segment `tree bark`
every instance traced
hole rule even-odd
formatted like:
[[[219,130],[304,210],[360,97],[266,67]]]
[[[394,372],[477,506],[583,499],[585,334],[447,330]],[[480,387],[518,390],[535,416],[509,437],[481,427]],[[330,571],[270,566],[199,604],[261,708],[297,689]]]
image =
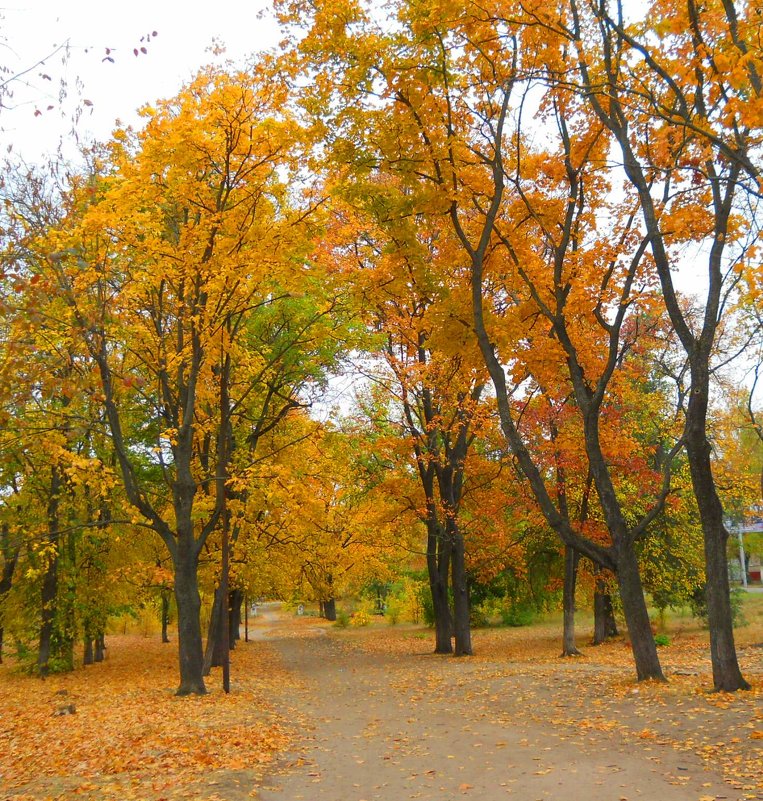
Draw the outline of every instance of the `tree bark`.
[[[59,469],[55,464],[52,468],[47,509],[47,542],[49,550],[45,557],[47,561],[41,592],[41,621],[37,664],[39,675],[48,676],[56,608],[55,608],[58,586],[59,536],[59,495],[62,489],[62,477]]]
[[[427,567],[432,604],[435,630],[435,654],[451,654],[453,650],[452,644],[453,624],[448,593],[451,552],[450,544],[446,539],[434,515],[430,514],[427,523]]]
[[[564,560],[565,564],[563,598],[563,649],[560,657],[581,656],[580,651],[576,648],[575,635],[575,596],[579,554],[569,545],[564,546]]]
[[[222,667],[224,658],[222,628],[225,624],[225,615],[223,609],[223,601],[220,585],[215,590],[208,628],[208,632],[204,654],[203,673],[205,677],[209,675],[212,667]]]
[[[206,689],[203,678],[203,655],[200,616],[201,601],[198,588],[197,573],[197,556],[186,548],[179,548],[175,565],[175,596],[178,612],[178,639],[180,678],[180,684],[176,694],[180,696],[191,694],[206,694]]]
[[[91,637],[89,633],[85,633],[84,646],[83,665],[89,665],[94,663],[94,647],[92,635]]]
[[[609,638],[618,636],[618,632],[611,596],[605,581],[601,576],[601,568],[596,567],[596,573],[594,595],[594,634],[592,644],[599,645],[603,643]]]
[[[0,551],[3,557],[3,571],[0,580],[0,607],[5,598],[11,590],[13,579],[20,552],[20,546],[12,546],[10,539],[10,533],[8,524],[4,523],[0,528]],[[0,665],[3,661],[4,628],[0,619]]]
[[[323,605],[325,617],[328,621],[336,621],[336,608],[335,599],[331,598],[323,602]]]
[[[743,677],[738,661],[735,646],[728,574],[727,552],[726,548],[728,535],[723,522],[723,510],[715,489],[710,459],[710,446],[703,435],[692,432],[687,438],[687,450],[692,481],[699,508],[704,538],[704,550],[706,573],[706,595],[714,689],[729,692],[749,689],[750,685]],[[687,430],[690,419],[687,413]]]
[[[244,617],[245,642],[249,642],[249,597],[245,594],[243,599]]]
[[[471,639],[470,610],[468,584],[465,561],[465,552],[463,538],[454,520],[450,520],[448,525],[451,529],[452,551],[452,578],[454,602],[454,614],[455,656],[467,656],[473,654]]]
[[[95,638],[95,643],[94,662],[98,663],[103,661],[105,657],[105,651],[106,647],[105,642],[105,635],[101,630]]]
[[[162,590],[161,597],[161,643],[170,643],[168,635],[169,613],[169,598],[167,590]]]
[[[241,613],[243,601],[243,592],[239,589],[230,590],[229,597],[229,642],[231,651],[235,648],[235,642],[240,639],[240,630],[242,619]]]
[[[638,680],[653,679],[665,681],[660,664],[648,614],[637,559],[632,547],[621,548],[618,560],[617,577],[623,606],[623,610],[629,635],[637,673]]]

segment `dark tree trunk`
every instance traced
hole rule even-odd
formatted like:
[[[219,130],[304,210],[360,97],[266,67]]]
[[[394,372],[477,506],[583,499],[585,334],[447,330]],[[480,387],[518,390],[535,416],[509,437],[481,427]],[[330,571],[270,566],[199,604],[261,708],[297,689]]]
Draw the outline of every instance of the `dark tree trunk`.
[[[94,660],[94,647],[93,638],[87,633],[84,640],[84,647],[83,664],[88,665],[93,664]]]
[[[245,642],[249,642],[249,599],[247,595],[244,595],[243,603],[244,613],[244,622],[245,638]]]
[[[618,632],[611,596],[605,580],[600,575],[601,568],[596,568],[597,573],[595,581],[594,598],[594,634],[592,644],[599,645],[603,643],[609,638],[618,636]]]
[[[161,597],[161,643],[170,643],[168,635],[169,615],[169,607],[170,605],[168,591],[166,590],[162,590]]]
[[[44,677],[48,674],[54,628],[56,599],[58,587],[59,535],[59,496],[62,486],[61,474],[57,466],[52,467],[47,510],[47,541],[50,549],[46,555],[47,563],[41,590],[41,622],[37,665],[39,674]]]
[[[5,598],[11,590],[13,579],[21,547],[12,545],[10,539],[10,532],[8,524],[3,524],[0,528],[0,551],[3,557],[3,571],[0,580],[0,607]],[[4,629],[0,621],[0,663],[2,665],[4,633]]]
[[[106,648],[105,641],[105,634],[101,632],[95,637],[95,645],[94,662],[99,663],[104,661]]]
[[[231,651],[235,648],[235,642],[240,639],[240,630],[242,618],[241,611],[244,597],[243,593],[240,589],[235,589],[229,592],[229,642]]]
[[[222,667],[224,655],[222,629],[224,622],[224,616],[221,590],[219,585],[215,590],[208,628],[208,632],[204,654],[203,675],[208,677],[212,667]]]
[[[436,520],[430,518],[427,522],[428,533],[427,542],[427,565],[430,589],[432,600],[436,641],[435,646],[435,654],[449,654],[453,653],[452,640],[454,625],[451,613],[448,593],[451,551],[450,543],[445,538]]]
[[[575,635],[575,596],[579,555],[577,551],[569,545],[564,546],[564,560],[565,564],[563,598],[563,649],[560,657],[580,656],[580,651],[576,648]]]
[[[728,535],[723,522],[723,509],[717,494],[711,466],[711,449],[706,437],[706,413],[708,401],[708,379],[703,370],[696,368],[692,370],[692,394],[688,405],[685,436],[687,453],[694,492],[697,500],[703,532],[706,575],[706,595],[714,688],[718,691],[730,692],[749,689],[750,685],[744,678],[739,667],[735,646],[726,548]]]
[[[454,614],[455,656],[472,655],[469,596],[467,575],[466,571],[464,545],[463,538],[454,521],[449,521],[449,526],[452,531],[452,579],[454,602]]]
[[[621,547],[618,562],[617,575],[624,613],[639,682],[648,679],[665,680],[659,660],[643,591],[637,559],[632,547]]]
[[[178,613],[178,635],[180,679],[177,695],[206,694],[206,689],[203,678],[203,653],[200,620],[201,601],[198,588],[197,569],[197,557],[186,544],[180,542],[178,548],[178,552],[175,564],[175,596]]]
[[[323,602],[324,613],[325,617],[328,621],[336,621],[336,608],[335,599],[331,598]]]

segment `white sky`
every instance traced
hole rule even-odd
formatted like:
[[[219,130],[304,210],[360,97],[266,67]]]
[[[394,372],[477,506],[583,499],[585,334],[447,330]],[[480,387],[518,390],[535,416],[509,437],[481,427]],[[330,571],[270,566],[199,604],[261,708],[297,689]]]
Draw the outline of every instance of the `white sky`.
[[[9,147],[30,162],[56,150],[61,139],[69,155],[74,153],[71,119],[78,105],[83,112],[77,128],[83,138],[107,139],[118,117],[124,124],[136,121],[135,109],[163,97],[171,97],[202,66],[216,59],[208,49],[215,39],[226,45],[226,57],[238,62],[251,53],[277,45],[278,31],[271,18],[257,18],[260,11],[270,5],[268,0],[219,0],[193,8],[193,3],[174,0],[135,0],[123,2],[80,0],[17,0],[16,4],[0,7],[0,35],[2,42],[0,64],[14,74],[30,68],[64,42],[70,41],[69,62],[63,65],[61,52],[47,59],[44,65],[8,85],[14,94],[0,111],[0,157]],[[58,94],[61,78],[66,80],[69,97],[60,104]],[[148,52],[135,57],[132,49],[145,46]],[[109,47],[115,64],[103,60]],[[50,81],[41,77],[43,73],[52,76]],[[81,105],[86,98],[92,106]],[[44,113],[35,117],[36,108]]]

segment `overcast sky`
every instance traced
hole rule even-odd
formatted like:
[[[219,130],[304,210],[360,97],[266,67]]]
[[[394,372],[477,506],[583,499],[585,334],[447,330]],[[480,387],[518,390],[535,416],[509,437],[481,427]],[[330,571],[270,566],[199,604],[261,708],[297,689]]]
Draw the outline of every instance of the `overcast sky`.
[[[55,151],[61,138],[71,147],[71,119],[78,105],[83,112],[78,125],[81,135],[107,139],[118,117],[126,124],[135,121],[135,109],[162,97],[170,97],[203,65],[215,60],[209,49],[215,39],[227,46],[225,57],[240,61],[253,52],[277,45],[278,32],[271,18],[259,18],[259,11],[270,6],[268,0],[217,0],[194,11],[191,3],[174,0],[134,0],[120,3],[88,0],[19,0],[18,4],[2,6],[0,25],[3,49],[0,64],[14,75],[28,69],[28,74],[9,83],[14,97],[5,99],[0,115],[0,147],[3,153],[12,145],[13,152],[29,160],[41,159],[45,153]],[[61,79],[66,81],[69,97],[60,103],[58,96]],[[69,59],[63,64],[63,50],[51,55],[63,43],[69,42]],[[109,47],[114,63],[104,60]],[[44,65],[34,66],[43,58]]]

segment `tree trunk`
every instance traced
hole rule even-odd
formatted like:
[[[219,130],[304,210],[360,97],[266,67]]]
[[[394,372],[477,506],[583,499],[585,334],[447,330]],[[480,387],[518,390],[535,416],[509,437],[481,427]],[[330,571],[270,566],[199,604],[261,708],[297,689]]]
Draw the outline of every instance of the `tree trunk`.
[[[617,575],[624,613],[637,673],[638,680],[654,679],[665,681],[659,660],[643,591],[637,559],[632,547],[624,543],[619,551]]]
[[[319,615],[320,617],[325,619],[326,617],[325,606],[324,601],[320,600],[319,603]]]
[[[449,526],[452,531],[452,579],[454,602],[454,612],[455,656],[472,655],[470,620],[470,607],[463,538],[454,521],[450,521]]]
[[[161,643],[170,643],[168,635],[169,613],[169,598],[167,590],[162,590],[161,597]]]
[[[235,589],[229,592],[229,642],[231,651],[235,648],[235,641],[240,640],[240,630],[242,619],[241,611],[243,600],[243,592],[239,589]]]
[[[563,603],[563,649],[560,657],[581,656],[580,651],[576,648],[575,635],[575,595],[579,555],[577,551],[569,545],[565,545],[564,550],[565,571],[564,576]]]
[[[99,663],[103,661],[105,657],[105,635],[103,632],[99,632],[95,639],[95,645],[94,662]]]
[[[208,677],[212,667],[219,667],[223,665],[224,656],[222,630],[224,623],[223,600],[219,585],[215,590],[208,628],[208,632],[204,654],[203,675]]]
[[[200,616],[201,601],[198,588],[197,571],[197,558],[182,542],[178,544],[178,552],[175,564],[175,595],[178,617],[178,636],[180,679],[177,695],[206,694],[206,689],[203,678],[203,655]]]
[[[430,589],[432,599],[436,641],[435,648],[435,654],[449,654],[453,653],[452,640],[454,625],[451,613],[448,592],[451,548],[438,524],[430,519],[427,526],[428,530],[427,547],[427,565]]]
[[[59,496],[62,484],[61,475],[57,466],[53,466],[52,470],[47,509],[47,522],[48,526],[47,539],[49,550],[45,557],[47,561],[41,592],[41,622],[37,663],[39,675],[48,676],[55,617],[55,608],[58,586],[59,534]]]
[[[89,633],[85,633],[84,646],[83,665],[88,665],[93,664],[94,660],[94,654],[93,639]]]
[[[11,543],[9,526],[4,522],[0,528],[0,551],[3,556],[3,568],[2,577],[0,577],[0,609],[2,606],[2,602],[11,590],[14,575],[20,551],[20,546],[14,547]],[[1,620],[0,622],[0,665],[3,661],[3,652],[4,630]]]
[[[243,600],[244,618],[245,642],[249,642],[249,598],[245,593]]]
[[[714,689],[718,691],[733,691],[750,689],[749,685],[742,675],[738,662],[735,648],[726,547],[728,535],[723,522],[723,509],[715,487],[710,457],[711,449],[705,435],[707,399],[708,393],[706,384],[701,384],[703,375],[694,375],[700,370],[692,370],[692,388],[704,386],[704,398],[701,392],[693,391],[687,411],[686,434],[686,447],[694,493],[696,497],[703,531],[706,578],[706,594]]]
[[[336,610],[335,599],[331,598],[323,602],[324,613],[325,617],[328,621],[336,621]]]
[[[594,596],[594,634],[592,644],[599,645],[605,642],[608,638],[618,636],[618,632],[610,593],[605,580],[601,576],[601,568],[596,567],[596,572]]]

